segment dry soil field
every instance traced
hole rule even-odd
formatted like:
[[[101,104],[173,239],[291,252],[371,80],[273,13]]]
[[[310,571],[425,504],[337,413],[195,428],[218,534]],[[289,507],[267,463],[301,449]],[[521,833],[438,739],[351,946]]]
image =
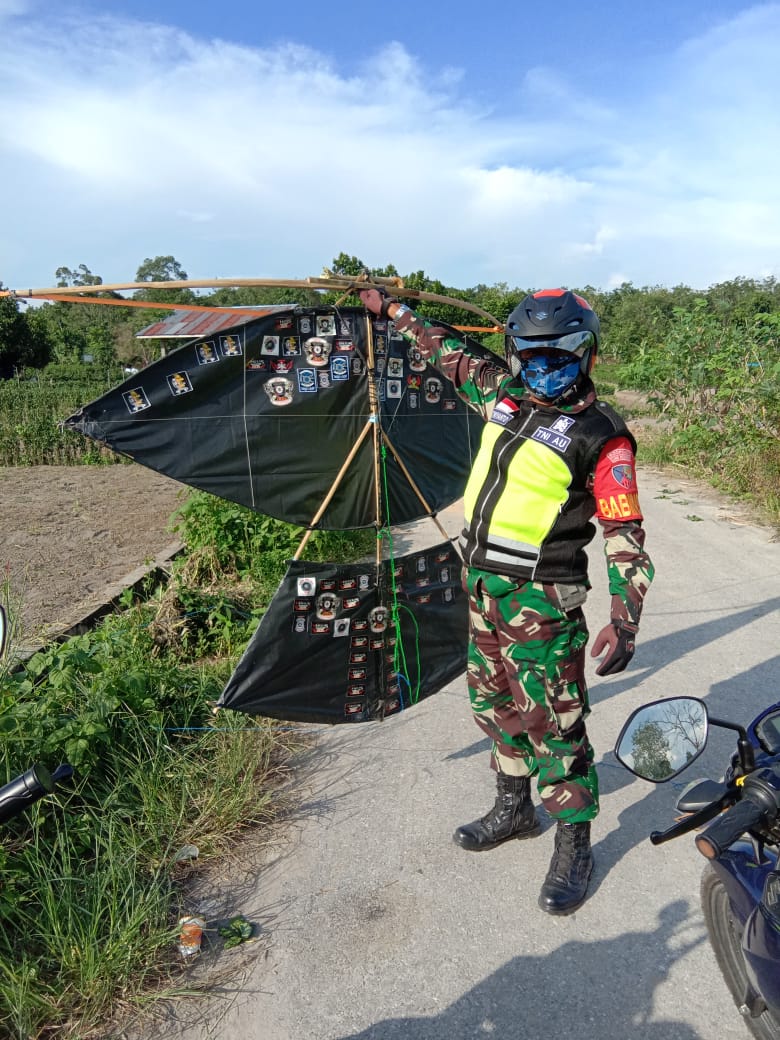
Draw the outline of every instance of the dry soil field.
[[[0,580],[9,579],[13,603],[19,604],[22,622],[21,647],[39,644],[42,634],[66,630],[121,589],[128,575],[156,559],[168,555],[177,546],[177,536],[169,528],[170,519],[186,491],[181,484],[136,464],[101,467],[60,467],[0,468]]]

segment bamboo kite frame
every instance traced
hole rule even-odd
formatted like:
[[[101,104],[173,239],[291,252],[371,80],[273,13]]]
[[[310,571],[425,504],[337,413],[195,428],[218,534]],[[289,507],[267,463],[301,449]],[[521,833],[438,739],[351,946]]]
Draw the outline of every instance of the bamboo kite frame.
[[[253,287],[289,288],[334,291],[342,290],[345,294],[356,293],[365,288],[393,289],[394,294],[416,300],[443,303],[474,313],[491,322],[493,327],[472,326],[465,328],[458,327],[460,331],[503,332],[504,326],[497,318],[477,305],[460,299],[416,289],[405,288],[401,278],[371,277],[367,278],[330,275],[319,277],[311,277],[301,280],[248,278],[188,280],[149,282],[134,282],[79,286],[75,294],[74,287],[31,288],[26,290],[0,289],[0,298],[32,299],[37,298],[60,300],[64,302],[87,302],[87,297],[107,292],[156,289],[236,288]],[[206,308],[201,305],[155,303],[151,301],[93,300],[88,302],[120,306],[142,306],[148,309],[205,309],[238,310],[245,315],[251,308]]]

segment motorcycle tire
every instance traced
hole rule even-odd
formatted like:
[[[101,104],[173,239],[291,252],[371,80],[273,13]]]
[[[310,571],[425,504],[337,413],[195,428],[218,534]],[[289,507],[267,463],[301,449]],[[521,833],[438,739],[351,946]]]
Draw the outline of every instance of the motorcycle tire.
[[[748,978],[742,946],[742,927],[732,912],[727,891],[712,867],[708,866],[703,874],[701,884],[701,904],[711,944],[720,970],[737,1007],[741,1009],[748,987]],[[780,1040],[780,1020],[768,1009],[755,1018],[747,1014],[742,1017],[757,1040]]]

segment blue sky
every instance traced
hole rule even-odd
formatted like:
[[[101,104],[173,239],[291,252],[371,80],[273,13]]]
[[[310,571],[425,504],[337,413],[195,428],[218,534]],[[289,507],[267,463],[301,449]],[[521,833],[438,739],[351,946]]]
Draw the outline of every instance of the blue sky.
[[[505,282],[518,287],[688,284],[698,289],[729,278],[780,276],[780,3],[746,4],[727,0],[534,4],[485,2],[468,4],[398,0],[384,9],[364,3],[204,4],[142,0],[74,4],[0,0],[0,189],[2,193],[0,280],[14,288],[52,285],[56,267],[84,263],[108,283],[131,280],[144,257],[173,254],[193,278],[237,277],[301,278],[317,274],[342,250],[376,267],[392,262],[403,273],[420,269],[454,287]]]

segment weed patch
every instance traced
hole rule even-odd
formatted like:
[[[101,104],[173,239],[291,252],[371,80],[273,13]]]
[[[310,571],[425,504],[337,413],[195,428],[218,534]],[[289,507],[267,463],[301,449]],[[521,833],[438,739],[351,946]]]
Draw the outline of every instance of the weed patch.
[[[4,881],[0,891],[0,1032],[12,1038],[81,1037],[110,1016],[118,1002],[129,1006],[179,986],[180,960],[176,952],[177,921],[183,909],[181,883],[222,853],[248,829],[266,826],[279,814],[278,783],[302,740],[293,727],[227,712],[214,716],[213,705],[261,615],[263,598],[272,594],[301,535],[299,530],[198,493],[174,520],[187,547],[166,585],[123,597],[123,611],[108,617],[92,632],[44,648],[16,669],[0,661],[0,782],[8,781],[38,761],[50,769],[67,760],[76,768],[72,785],[39,802],[4,827],[0,863]],[[316,555],[355,559],[374,546],[374,532],[317,534],[309,544]],[[178,855],[187,846],[198,848],[197,863],[183,866]]]

